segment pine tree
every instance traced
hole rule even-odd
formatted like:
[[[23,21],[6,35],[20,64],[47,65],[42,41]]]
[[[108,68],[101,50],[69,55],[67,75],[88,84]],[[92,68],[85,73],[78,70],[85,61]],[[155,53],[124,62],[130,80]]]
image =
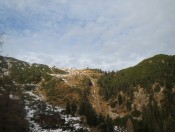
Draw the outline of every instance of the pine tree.
[[[108,116],[110,115],[107,115],[106,122],[105,132],[114,132],[114,128],[112,119]]]
[[[66,107],[66,114],[71,114],[71,109],[69,101],[68,100]]]
[[[129,118],[126,125],[127,129],[127,132],[134,132],[134,130],[132,122],[130,118]]]
[[[76,115],[75,114],[77,110],[77,105],[74,103],[71,104],[72,115]]]
[[[84,101],[82,102],[81,103],[79,109],[79,114],[81,115],[85,115],[86,111],[85,113],[86,106],[84,105],[86,105]]]

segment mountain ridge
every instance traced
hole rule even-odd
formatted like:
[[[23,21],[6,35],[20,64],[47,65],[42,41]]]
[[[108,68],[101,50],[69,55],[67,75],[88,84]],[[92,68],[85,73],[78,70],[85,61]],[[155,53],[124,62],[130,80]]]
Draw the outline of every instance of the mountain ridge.
[[[167,130],[169,125],[174,121],[172,110],[174,108],[175,96],[174,98],[175,88],[175,56],[159,54],[144,60],[136,65],[116,72],[113,71],[109,72],[102,71],[99,69],[88,69],[88,68],[79,70],[75,69],[60,69],[56,67],[52,67],[42,64],[32,64],[9,57],[0,56],[0,80],[2,84],[0,92],[9,94],[10,97],[15,98],[19,97],[12,93],[15,92],[13,88],[6,88],[14,92],[3,90],[6,86],[6,85],[18,87],[16,91],[29,94],[36,97],[39,96],[44,101],[54,106],[60,106],[66,109],[71,106],[71,113],[73,115],[77,114],[81,115],[87,124],[86,125],[98,126],[100,128],[108,129],[107,124],[112,122],[108,118],[108,114],[113,120],[114,125],[118,127],[121,131],[125,131],[128,127],[132,127],[136,131],[156,131],[158,130],[163,131]],[[152,108],[159,110],[158,114],[162,114],[163,110],[167,114],[173,116],[168,118],[161,116],[162,122],[157,123],[157,117],[152,116],[156,120],[151,127],[146,117],[151,117],[147,115]],[[173,108],[164,108],[166,104]],[[103,130],[95,128],[97,132]],[[159,126],[166,123],[168,124],[164,126]],[[84,108],[89,109],[85,112]],[[90,119],[87,117],[91,115]],[[169,120],[171,122],[165,123]],[[130,124],[129,126],[125,124]]]

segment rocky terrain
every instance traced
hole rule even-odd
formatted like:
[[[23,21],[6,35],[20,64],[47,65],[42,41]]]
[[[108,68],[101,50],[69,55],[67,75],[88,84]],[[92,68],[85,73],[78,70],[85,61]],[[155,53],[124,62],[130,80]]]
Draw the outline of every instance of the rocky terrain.
[[[147,59],[137,65],[120,71],[105,72],[98,69],[88,69],[88,68],[79,70],[70,68],[64,69],[60,69],[56,67],[51,67],[41,64],[32,64],[12,58],[0,56],[0,125],[0,131],[64,131],[133,131],[173,131],[175,120],[175,116],[173,111],[175,107],[175,56],[158,55]]]

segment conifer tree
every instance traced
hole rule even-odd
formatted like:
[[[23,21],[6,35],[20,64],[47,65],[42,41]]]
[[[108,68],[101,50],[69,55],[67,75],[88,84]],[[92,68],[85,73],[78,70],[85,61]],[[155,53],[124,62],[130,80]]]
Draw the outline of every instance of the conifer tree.
[[[107,115],[106,122],[105,132],[114,132],[114,128],[112,119],[108,116],[110,115]]]
[[[66,114],[71,114],[71,109],[69,100],[66,105]]]

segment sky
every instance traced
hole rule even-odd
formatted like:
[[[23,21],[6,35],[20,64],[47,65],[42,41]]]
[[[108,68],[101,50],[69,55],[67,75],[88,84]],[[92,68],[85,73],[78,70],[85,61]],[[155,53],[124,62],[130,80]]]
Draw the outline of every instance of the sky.
[[[159,54],[175,55],[175,0],[28,0],[0,0],[0,27],[1,39],[4,43],[0,53],[1,55],[13,57],[33,63],[41,63],[62,68],[76,68],[80,69],[88,67],[91,68],[99,68],[103,70],[118,70],[135,65],[144,59]]]

